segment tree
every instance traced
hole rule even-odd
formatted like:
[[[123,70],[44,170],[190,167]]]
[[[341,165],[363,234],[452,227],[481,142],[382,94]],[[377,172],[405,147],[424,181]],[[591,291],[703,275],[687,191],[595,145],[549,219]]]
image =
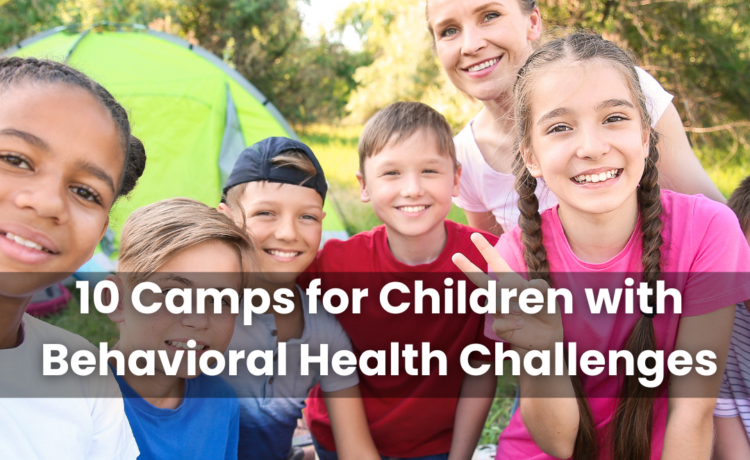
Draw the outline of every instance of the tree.
[[[357,66],[369,64],[367,54],[352,52],[322,36],[316,39],[307,38],[301,31],[302,20],[293,0],[136,0],[107,1],[95,0],[15,0],[0,7],[0,45],[4,48],[40,31],[63,24],[77,24],[79,28],[85,29],[100,21],[148,24],[153,28],[181,36],[192,43],[198,44],[222,58],[247,78],[292,122],[331,121],[341,116],[350,92],[357,85],[352,76]]]

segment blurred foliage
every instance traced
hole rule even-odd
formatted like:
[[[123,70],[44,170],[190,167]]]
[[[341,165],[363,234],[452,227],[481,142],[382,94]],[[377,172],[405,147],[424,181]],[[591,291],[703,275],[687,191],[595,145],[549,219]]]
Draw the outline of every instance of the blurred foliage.
[[[642,66],[656,77],[668,91],[675,95],[674,103],[680,112],[696,151],[706,165],[720,168],[739,155],[744,163],[749,153],[750,117],[750,31],[750,5],[744,1],[727,0],[548,0],[540,3],[546,27],[585,28],[600,32],[607,38],[635,52]],[[439,62],[431,50],[431,38],[425,26],[425,0],[370,0],[351,5],[339,19],[339,26],[352,25],[363,39],[365,50],[375,58],[371,65],[357,70],[355,79],[359,85],[351,97],[349,107],[353,121],[362,123],[374,112],[396,100],[420,100],[440,110],[456,130],[465,125],[480,109],[481,105],[461,95],[447,80],[441,71]]]
[[[0,7],[0,49],[4,49],[25,38],[54,26],[76,24],[85,29],[100,21],[147,24],[154,29],[178,35],[213,52],[251,81],[281,112],[291,123],[305,123],[313,121],[332,121],[341,117],[350,94],[357,84],[353,78],[355,68],[371,63],[367,53],[351,51],[334,42],[322,32],[318,38],[310,38],[302,32],[302,20],[294,0],[21,0],[14,0]]]
[[[365,52],[374,58],[373,64],[356,70],[354,78],[359,85],[352,95],[349,102],[350,120],[357,123],[365,122],[372,114],[391,103],[400,100],[418,100],[429,104],[446,116],[449,122],[455,128],[462,126],[481,109],[481,104],[471,100],[450,84],[431,49],[431,40],[425,24],[425,6],[423,0],[372,0],[351,4],[338,18],[339,30],[351,25],[360,34]]]

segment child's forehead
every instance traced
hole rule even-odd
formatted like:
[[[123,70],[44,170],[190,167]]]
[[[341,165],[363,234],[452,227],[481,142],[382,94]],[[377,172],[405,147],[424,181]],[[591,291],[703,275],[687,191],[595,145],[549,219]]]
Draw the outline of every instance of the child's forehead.
[[[623,69],[616,65],[599,60],[589,60],[587,61],[566,61],[552,64],[539,74],[531,92],[531,106],[535,119],[542,115],[552,108],[563,107],[598,108],[603,101],[614,100],[624,100],[637,108],[637,101],[633,101],[634,95]]]
[[[311,188],[300,185],[266,181],[253,181],[247,183],[243,194],[240,201],[243,206],[249,206],[259,204],[282,204],[300,206],[311,206],[323,208],[323,199],[317,191]]]
[[[428,161],[437,162],[450,161],[450,154],[441,149],[439,138],[435,130],[425,127],[421,127],[411,134],[404,136],[397,133],[393,134],[387,143],[379,152],[375,153],[364,160],[377,159],[378,163],[396,162],[403,163],[411,163]]]

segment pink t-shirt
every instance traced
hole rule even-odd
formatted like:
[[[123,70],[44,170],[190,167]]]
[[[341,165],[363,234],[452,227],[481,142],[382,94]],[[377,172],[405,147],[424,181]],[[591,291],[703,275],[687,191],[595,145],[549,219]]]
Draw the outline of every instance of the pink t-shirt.
[[[664,227],[661,263],[666,287],[677,288],[682,294],[682,316],[695,316],[709,313],[750,297],[750,284],[746,281],[750,272],[750,250],[735,216],[729,208],[699,195],[689,196],[664,190],[661,194]],[[640,226],[636,228],[625,248],[611,260],[600,264],[592,264],[579,260],[571,250],[559,219],[556,206],[542,213],[543,243],[548,255],[553,286],[570,290],[573,296],[573,314],[562,314],[565,342],[576,342],[579,358],[585,350],[596,349],[604,353],[606,359],[609,350],[623,350],[627,339],[640,314],[591,314],[587,306],[585,288],[593,288],[596,294],[598,288],[624,288],[627,276],[634,278],[636,288],[642,279]],[[579,372],[601,438],[603,429],[610,421],[617,404],[618,387],[621,377],[609,375],[606,368],[599,376],[587,376]],[[524,425],[518,410],[500,437],[497,459],[553,459],[537,447]],[[672,314],[673,304],[667,299],[666,314],[657,315],[653,320],[658,350],[664,350],[665,357],[674,350],[680,315]],[[523,257],[523,245],[520,240],[520,227],[501,236],[496,248],[512,269],[523,275],[526,266]],[[665,435],[668,404],[666,385],[662,385],[654,404],[654,424],[652,444],[652,459],[660,459]],[[492,317],[488,316],[485,328],[486,336],[499,340],[492,330]],[[599,451],[607,459],[608,448]]]

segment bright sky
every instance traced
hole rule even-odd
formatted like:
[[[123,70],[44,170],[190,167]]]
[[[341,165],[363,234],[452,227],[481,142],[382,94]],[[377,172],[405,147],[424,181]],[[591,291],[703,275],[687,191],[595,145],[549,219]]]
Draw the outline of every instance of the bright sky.
[[[351,3],[362,0],[310,0],[310,6],[299,0],[298,7],[304,18],[303,27],[307,34],[317,36],[321,25],[326,31],[330,31],[333,27],[337,14]],[[359,38],[354,30],[350,28],[344,31],[342,39],[343,44],[349,48],[355,49],[359,49],[361,45]]]

